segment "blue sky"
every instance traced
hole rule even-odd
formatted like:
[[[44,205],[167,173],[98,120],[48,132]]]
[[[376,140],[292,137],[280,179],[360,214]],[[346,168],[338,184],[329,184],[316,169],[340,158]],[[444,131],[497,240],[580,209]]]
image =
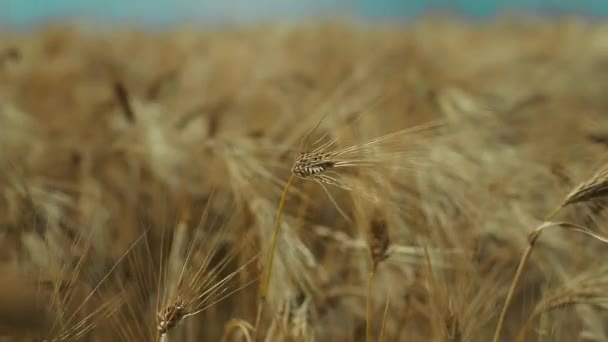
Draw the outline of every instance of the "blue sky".
[[[109,23],[131,23],[154,25],[185,21],[207,22],[214,21],[245,21],[272,18],[286,18],[311,15],[347,14],[375,18],[391,17],[396,18],[408,18],[415,17],[434,7],[450,8],[462,13],[479,17],[492,15],[503,10],[520,10],[537,13],[567,11],[577,11],[584,14],[603,16],[608,15],[608,0],[513,0],[509,1],[491,0],[223,0],[61,0],[0,0],[0,22],[8,25],[25,26],[48,20],[53,20],[70,17],[75,18],[86,18]]]

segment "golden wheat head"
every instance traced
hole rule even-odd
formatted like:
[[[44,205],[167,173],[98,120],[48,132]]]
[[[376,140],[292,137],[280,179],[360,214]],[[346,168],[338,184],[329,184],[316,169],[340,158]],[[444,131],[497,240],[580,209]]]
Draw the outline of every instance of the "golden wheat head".
[[[608,165],[605,165],[591,177],[587,181],[583,182],[575,188],[566,196],[563,206],[580,202],[586,202],[608,196]]]
[[[158,331],[162,336],[172,329],[185,317],[188,312],[186,305],[183,301],[179,300],[165,308],[163,312],[159,316],[159,321],[157,327]]]
[[[386,221],[381,218],[373,218],[370,223],[370,227],[369,236],[368,246],[373,263],[373,268],[376,269],[377,265],[388,258],[389,254],[390,238]]]

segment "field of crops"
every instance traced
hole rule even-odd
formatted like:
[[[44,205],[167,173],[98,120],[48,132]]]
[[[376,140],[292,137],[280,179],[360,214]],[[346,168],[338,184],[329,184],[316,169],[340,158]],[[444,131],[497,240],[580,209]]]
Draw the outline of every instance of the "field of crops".
[[[52,26],[25,33],[0,32],[0,306],[1,341],[607,341],[608,255],[606,212],[602,211],[608,186],[608,25],[575,19],[545,20],[507,17],[476,24],[429,16],[406,25],[364,25],[355,21],[267,24],[211,30],[180,28],[155,32],[123,28],[99,32],[78,26]]]

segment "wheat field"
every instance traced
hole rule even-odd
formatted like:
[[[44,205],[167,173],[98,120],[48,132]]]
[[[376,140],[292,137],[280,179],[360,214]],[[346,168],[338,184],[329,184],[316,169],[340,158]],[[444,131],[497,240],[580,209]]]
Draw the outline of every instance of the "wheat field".
[[[605,155],[608,145],[608,25],[575,18],[546,20],[506,16],[478,24],[450,18],[429,17],[407,24],[368,25],[355,21],[272,23],[222,29],[184,27],[155,31],[121,28],[97,30],[75,25],[53,25],[28,32],[0,31],[0,261],[0,341],[608,341],[608,267],[601,261],[608,255],[606,215],[602,208],[608,180]]]

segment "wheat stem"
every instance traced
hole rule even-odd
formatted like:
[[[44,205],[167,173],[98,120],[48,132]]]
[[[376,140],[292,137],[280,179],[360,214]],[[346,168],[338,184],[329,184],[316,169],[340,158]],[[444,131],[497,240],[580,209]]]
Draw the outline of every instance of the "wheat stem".
[[[496,330],[494,335],[493,342],[498,342],[501,334],[505,319],[507,310],[511,303],[516,289],[522,274],[527,263],[531,255],[533,248],[534,244],[531,240],[523,255],[518,266],[517,270],[508,292],[507,297],[504,304],[500,314]]]
[[[258,304],[255,323],[254,330],[255,338],[256,342],[259,336],[259,328],[261,320],[263,304],[264,304],[264,301],[261,297],[260,299],[260,303]]]
[[[274,258],[274,254],[276,249],[281,224],[281,218],[287,198],[287,194],[295,177],[292,173],[286,183],[280,198],[279,206],[276,213],[271,244],[270,249],[265,267],[265,274],[261,290],[261,296],[256,319],[255,327],[256,337],[257,336],[265,302],[267,296],[271,277]]]
[[[366,296],[366,342],[372,342],[372,333],[371,308],[372,304],[371,295],[372,285],[375,274],[375,266],[371,271],[368,277],[367,289]]]
[[[544,222],[541,226],[537,227],[529,236],[529,243],[521,259],[510,287],[504,304],[500,314],[499,319],[493,340],[493,342],[498,342],[500,337],[506,316],[506,313],[513,299],[516,290],[528,261],[529,260],[535,244],[543,230],[550,225],[554,224],[549,222]]]
[[[383,319],[380,332],[378,341],[381,342],[383,341],[385,333],[385,330],[388,313],[390,301],[390,289],[388,294],[387,292],[387,297],[386,299],[384,311],[383,315]]]
[[[563,204],[561,204],[555,208],[545,219],[544,221],[546,222],[549,221],[554,218],[563,207]]]

